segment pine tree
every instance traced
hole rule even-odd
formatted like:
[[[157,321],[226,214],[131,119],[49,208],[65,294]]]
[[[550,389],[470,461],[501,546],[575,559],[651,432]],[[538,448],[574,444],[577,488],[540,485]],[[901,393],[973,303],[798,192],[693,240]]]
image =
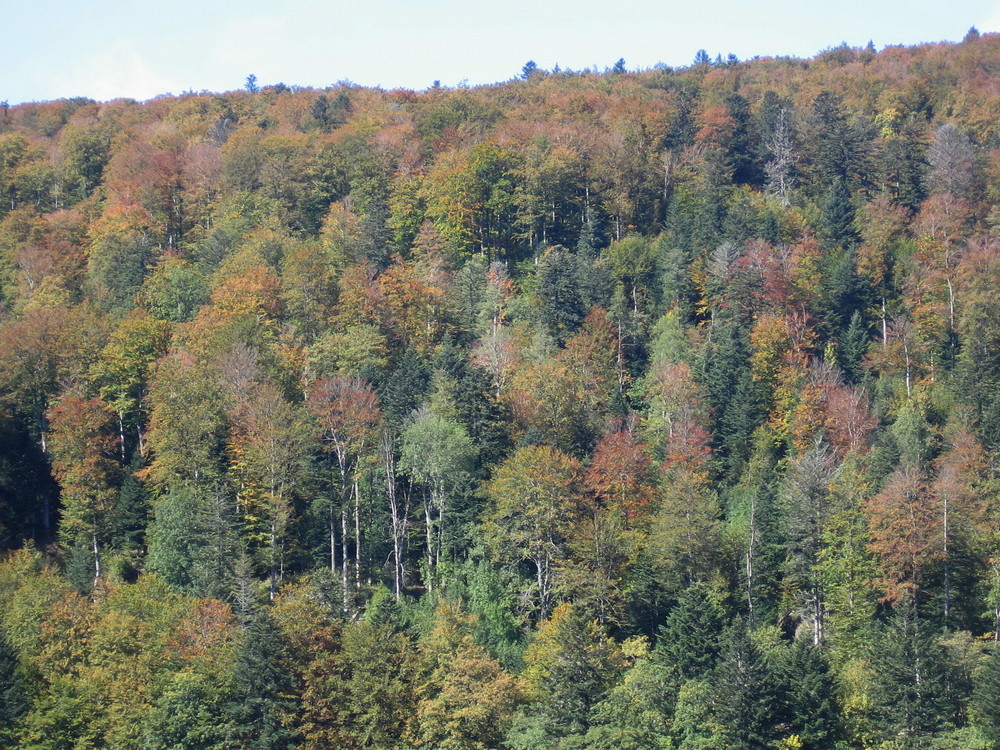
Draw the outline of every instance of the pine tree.
[[[683,679],[701,678],[715,667],[722,649],[727,619],[725,613],[718,602],[718,595],[706,583],[696,582],[686,589],[668,616],[665,624],[660,630],[654,652],[654,661],[675,668]]]
[[[713,676],[716,713],[727,741],[726,747],[736,750],[764,750],[782,735],[785,721],[786,692],[778,674],[752,640],[743,622],[738,620],[730,630],[721,660]]]
[[[854,228],[855,210],[848,185],[844,178],[838,176],[833,182],[822,203],[822,216],[820,230],[820,236],[827,248],[847,248],[857,241],[857,236]]]
[[[140,455],[136,452],[124,475],[111,521],[111,533],[112,545],[119,550],[138,550],[142,548],[146,529],[149,522],[149,495],[143,483],[136,477],[136,473],[142,468]]]
[[[862,363],[869,346],[869,329],[860,312],[856,310],[852,313],[847,329],[841,334],[838,350],[838,363],[851,381],[858,384],[863,380],[864,374]]]
[[[537,273],[536,292],[539,302],[539,321],[546,327],[557,342],[562,343],[580,326],[588,311],[582,296],[577,259],[564,249],[558,246],[547,250],[539,261]]]
[[[812,624],[814,645],[819,645],[823,640],[826,609],[822,578],[818,565],[824,542],[823,531],[831,510],[829,499],[829,487],[833,474],[833,458],[829,449],[821,444],[817,444],[792,464],[787,476],[783,492],[785,503],[786,569],[786,585],[797,588],[803,599],[803,617]]]
[[[788,647],[780,663],[784,683],[788,686],[785,709],[788,723],[788,734],[797,736],[804,750],[821,750],[834,746],[840,736],[840,710],[836,700],[837,686],[822,650],[803,639],[798,639]]]
[[[946,669],[941,648],[927,623],[919,617],[913,597],[906,597],[900,603],[877,643],[874,661],[878,684],[877,697],[877,712],[883,719],[886,739],[904,737],[913,742],[942,729],[949,720],[949,709],[946,691]]]
[[[750,457],[752,445],[752,436],[763,416],[761,407],[760,386],[753,379],[748,369],[744,369],[739,375],[720,421],[718,433],[720,435],[725,479],[733,485],[738,479]]]
[[[295,734],[286,727],[283,717],[294,710],[295,702],[291,688],[291,676],[281,665],[284,648],[278,631],[268,611],[254,607],[246,613],[242,634],[233,669],[233,692],[222,708],[229,727],[228,741],[236,746],[259,750],[284,750],[296,744]]]
[[[13,748],[18,721],[27,713],[29,706],[29,699],[23,683],[23,675],[18,663],[17,655],[6,636],[0,630],[0,743]]]
[[[975,675],[975,689],[972,706],[973,710],[973,721],[981,733],[990,743],[990,748],[1000,748],[1000,649],[994,646],[991,650],[989,655]]]
[[[388,421],[397,428],[403,424],[420,404],[427,393],[431,380],[431,371],[426,361],[412,346],[405,351],[393,373],[387,380],[379,393],[383,411]]]

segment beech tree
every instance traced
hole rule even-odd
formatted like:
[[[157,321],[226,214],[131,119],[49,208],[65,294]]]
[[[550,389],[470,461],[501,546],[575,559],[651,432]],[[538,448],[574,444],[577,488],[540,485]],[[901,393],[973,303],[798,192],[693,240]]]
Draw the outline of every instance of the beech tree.
[[[568,536],[582,511],[580,464],[577,460],[549,446],[533,446],[520,449],[498,467],[485,490],[492,505],[485,518],[484,534],[495,557],[502,560],[527,560],[534,566],[535,580],[531,594],[540,619],[547,617],[550,611],[557,566],[567,555]]]
[[[286,535],[294,513],[293,500],[297,484],[303,480],[306,466],[308,433],[305,420],[299,409],[286,401],[275,386],[265,381],[251,389],[247,403],[238,405],[228,447],[232,462],[231,470],[239,484],[237,501],[251,533],[262,533],[266,538],[267,551],[265,557],[269,575],[270,599],[274,599],[283,569]]]
[[[71,555],[78,558],[90,557],[94,583],[102,578],[102,550],[108,539],[115,486],[120,468],[114,460],[114,441],[112,429],[112,413],[106,404],[98,399],[86,399],[68,392],[48,412],[51,434],[53,471],[61,486],[62,514],[60,525],[60,537]]]
[[[426,567],[425,583],[430,591],[434,589],[439,567],[448,554],[449,530],[447,524],[457,494],[464,490],[469,480],[475,448],[463,427],[427,408],[416,413],[411,422],[402,430],[400,451],[402,464],[409,475],[423,486],[423,497]]]
[[[911,597],[921,588],[927,565],[940,554],[939,540],[935,531],[937,519],[931,504],[924,479],[915,467],[900,467],[890,478],[881,492],[867,501],[865,508],[871,535],[870,548],[876,555],[880,565],[885,599],[892,602]]]
[[[134,430],[139,452],[144,453],[144,413],[149,372],[153,362],[166,353],[170,332],[170,325],[138,310],[130,314],[111,336],[99,359],[92,369],[92,376],[98,384],[101,395],[116,412],[118,417],[120,449],[122,461],[126,461],[126,427],[131,434]]]
[[[418,736],[421,745],[453,750],[483,750],[500,745],[511,721],[514,709],[522,700],[521,690],[513,678],[473,639],[474,616],[462,612],[460,603],[442,603],[436,611],[434,628],[420,644],[425,673],[429,673],[420,690],[420,701],[417,706]]]
[[[336,461],[336,474],[327,506],[330,564],[331,573],[336,570],[336,519],[339,506],[341,526],[341,566],[342,588],[345,604],[348,600],[349,561],[348,522],[353,498],[354,522],[354,548],[355,584],[360,585],[361,536],[359,485],[362,461],[367,451],[375,446],[381,414],[377,396],[369,384],[359,379],[338,376],[315,381],[308,390],[306,404],[319,426],[320,436],[326,450]]]
[[[150,383],[150,427],[147,438],[153,457],[145,473],[151,479],[164,487],[185,486],[201,492],[221,479],[221,467],[224,421],[222,391],[206,367],[186,352],[175,350],[157,364]]]

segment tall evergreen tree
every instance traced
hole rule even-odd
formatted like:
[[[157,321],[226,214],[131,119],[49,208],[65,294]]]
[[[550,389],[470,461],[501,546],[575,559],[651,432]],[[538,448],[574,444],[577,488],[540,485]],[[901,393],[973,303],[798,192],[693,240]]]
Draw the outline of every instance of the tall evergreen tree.
[[[975,688],[972,705],[973,711],[973,722],[989,743],[991,748],[1000,748],[1000,650],[994,646],[976,674]]]
[[[738,621],[730,630],[721,660],[713,676],[716,715],[722,726],[728,747],[734,750],[765,750],[783,735],[786,722],[786,691],[776,670],[752,640],[744,622]]]
[[[413,347],[407,347],[396,368],[384,384],[379,393],[383,412],[389,422],[397,428],[403,424],[420,404],[426,395],[431,381],[431,371],[425,358]]]
[[[803,750],[821,750],[835,746],[841,735],[840,718],[840,708],[836,702],[837,685],[822,651],[805,640],[799,639],[789,646],[781,661],[782,680],[787,687],[785,695],[788,727],[788,734],[798,737]]]
[[[856,310],[852,313],[848,326],[841,334],[837,353],[838,357],[838,363],[849,379],[855,383],[860,383],[864,376],[862,364],[869,345],[869,329],[860,312]]]
[[[244,616],[243,629],[233,668],[233,691],[223,708],[229,727],[228,743],[254,750],[284,750],[296,746],[298,740],[282,719],[295,708],[290,674],[280,665],[284,649],[280,635],[268,611],[253,606]]]
[[[848,248],[857,241],[857,235],[854,227],[855,209],[846,178],[838,174],[833,180],[824,197],[821,207],[822,212],[820,229],[819,235],[828,249],[841,248]]]
[[[906,597],[900,602],[889,623],[876,643],[874,658],[878,687],[876,695],[878,703],[877,711],[882,718],[886,740],[900,736],[909,747],[918,747],[921,739],[943,729],[953,717],[950,713],[946,688],[946,665],[941,648],[928,623],[920,618],[913,597]]]
[[[557,342],[562,343],[575,332],[585,317],[588,310],[582,297],[577,259],[563,248],[555,247],[548,250],[539,260],[537,273],[536,292],[539,302],[539,319]]]
[[[721,653],[727,619],[724,611],[717,601],[717,594],[706,583],[696,582],[686,589],[668,616],[665,624],[660,630],[653,655],[656,662],[674,667],[683,679],[692,679],[702,677],[714,668]]]
[[[17,655],[5,634],[0,630],[0,743],[10,747],[14,747],[18,722],[27,713],[29,706],[29,696],[25,688],[23,671],[19,666]]]

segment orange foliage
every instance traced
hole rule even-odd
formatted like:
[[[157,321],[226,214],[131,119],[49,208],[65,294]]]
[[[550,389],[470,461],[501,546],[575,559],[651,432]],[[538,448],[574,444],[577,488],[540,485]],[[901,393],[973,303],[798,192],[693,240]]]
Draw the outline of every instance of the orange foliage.
[[[620,513],[626,518],[633,521],[648,511],[648,507],[654,492],[652,462],[646,451],[646,447],[637,441],[634,431],[626,426],[604,436],[595,447],[592,459],[585,476],[587,488],[596,495],[609,507]]]
[[[916,467],[899,467],[888,481],[882,492],[866,501],[864,511],[868,522],[871,541],[868,547],[878,558],[885,601],[893,602],[920,589],[924,569],[941,555],[936,524],[937,518],[926,484]]]

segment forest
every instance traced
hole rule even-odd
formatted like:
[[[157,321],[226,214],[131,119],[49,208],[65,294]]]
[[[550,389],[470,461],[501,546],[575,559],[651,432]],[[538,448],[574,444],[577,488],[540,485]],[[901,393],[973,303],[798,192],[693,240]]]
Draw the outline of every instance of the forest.
[[[1000,37],[971,30],[961,43],[830,49],[810,59],[698,57],[680,68],[545,71],[530,61],[511,81],[480,87],[379,90],[342,82],[322,90],[248,80],[243,89],[100,103],[85,98],[0,106],[0,746],[38,750],[322,749],[433,750],[1000,749]]]

